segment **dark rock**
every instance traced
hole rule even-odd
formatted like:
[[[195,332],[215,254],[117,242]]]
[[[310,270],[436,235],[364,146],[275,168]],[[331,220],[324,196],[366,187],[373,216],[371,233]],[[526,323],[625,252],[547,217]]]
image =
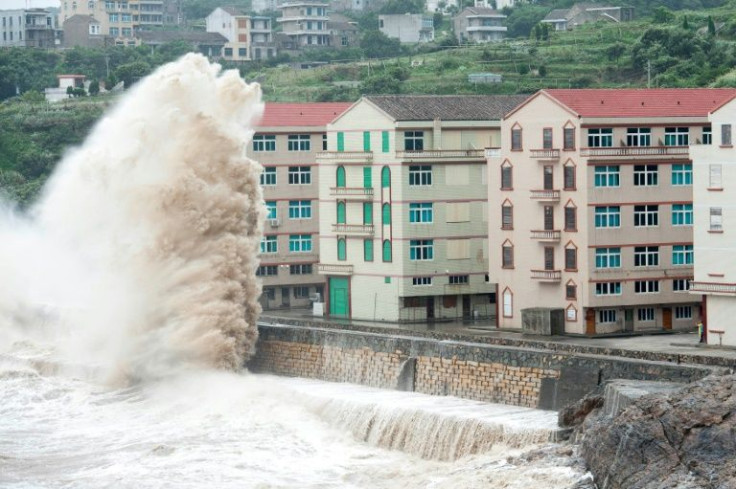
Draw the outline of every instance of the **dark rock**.
[[[574,427],[580,425],[591,412],[602,407],[604,402],[603,396],[598,394],[594,394],[585,397],[576,402],[569,405],[563,409],[558,414],[558,424],[562,427]]]
[[[708,377],[685,387],[676,393],[645,396],[635,401],[616,418],[601,416],[590,421],[582,436],[580,453],[601,489],[621,489],[710,488],[717,489],[736,488],[736,387],[736,375]]]

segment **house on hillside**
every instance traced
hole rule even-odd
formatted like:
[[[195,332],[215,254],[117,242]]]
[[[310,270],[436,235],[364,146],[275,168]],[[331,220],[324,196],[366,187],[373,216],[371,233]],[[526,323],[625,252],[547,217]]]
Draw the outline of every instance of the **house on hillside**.
[[[612,22],[624,22],[633,20],[634,16],[634,7],[610,6],[604,6],[599,4],[579,3],[568,9],[554,9],[540,22],[552,25],[555,30],[559,31],[572,29],[576,26],[589,22],[593,22],[602,20]]]
[[[222,57],[227,60],[234,61],[248,61],[256,59],[262,59],[275,57],[277,53],[276,43],[274,41],[270,17],[251,16],[234,7],[218,7],[206,17],[206,29],[208,33],[216,33],[222,35],[227,41],[222,50]]]
[[[340,14],[330,13],[329,17],[328,26],[331,37],[331,45],[335,47],[345,47],[356,46],[359,44],[360,32],[356,22],[345,16]]]
[[[314,48],[327,47],[331,45],[331,36],[328,24],[329,20],[328,13],[328,3],[317,0],[310,1],[298,1],[286,3],[279,6],[282,16],[276,20],[282,27],[282,36],[284,49],[295,51],[305,48]]]
[[[454,31],[457,38],[460,43],[483,43],[502,40],[505,36],[507,28],[504,24],[507,16],[498,11],[489,8],[473,7],[468,7],[453,18]]]
[[[85,82],[86,78],[84,75],[76,74],[64,74],[60,75],[57,75],[59,86],[45,89],[45,97],[48,102],[56,102],[70,98],[69,94],[67,91],[68,89],[85,88]]]
[[[29,9],[0,10],[0,47],[24,47],[51,48],[55,47],[55,17],[49,9],[33,8]]]
[[[168,43],[176,41],[182,41],[191,44],[193,49],[210,58],[220,58],[228,41],[223,35],[214,32],[175,30],[153,30],[151,31],[141,31],[136,33],[136,37],[142,44],[155,48]]]
[[[104,34],[100,22],[92,16],[79,14],[68,18],[64,21],[62,26],[63,32],[63,45],[65,48],[80,47],[101,47],[113,44],[113,38]]]
[[[379,30],[388,37],[398,39],[400,43],[419,43],[430,42],[434,40],[434,32],[433,17],[422,14],[410,14],[383,15],[379,15]]]

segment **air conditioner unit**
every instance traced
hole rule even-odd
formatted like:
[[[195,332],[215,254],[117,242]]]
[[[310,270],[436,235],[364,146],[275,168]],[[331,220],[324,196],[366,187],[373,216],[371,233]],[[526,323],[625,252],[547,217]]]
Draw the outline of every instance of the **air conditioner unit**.
[[[320,293],[316,293],[311,295],[310,294],[309,300],[312,302],[321,302],[321,295]]]
[[[280,221],[277,219],[270,219],[268,222],[271,227],[277,227],[280,225]]]

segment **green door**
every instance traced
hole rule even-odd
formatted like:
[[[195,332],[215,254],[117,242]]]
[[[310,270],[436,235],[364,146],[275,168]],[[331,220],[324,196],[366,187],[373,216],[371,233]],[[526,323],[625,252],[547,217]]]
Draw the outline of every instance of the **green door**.
[[[329,277],[329,287],[330,301],[329,312],[330,316],[339,316],[348,317],[348,279],[343,277]]]

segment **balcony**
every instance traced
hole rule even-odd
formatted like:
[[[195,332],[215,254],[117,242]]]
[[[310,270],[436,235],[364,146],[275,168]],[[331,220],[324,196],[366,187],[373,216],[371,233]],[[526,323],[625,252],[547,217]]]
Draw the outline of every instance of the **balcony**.
[[[560,158],[560,149],[531,149],[530,154],[531,158],[547,161],[558,161]]]
[[[374,193],[373,188],[355,187],[330,187],[330,196],[346,200],[369,201],[373,200]]]
[[[501,156],[501,148],[485,148],[485,156],[487,159],[490,158],[500,158]]]
[[[316,155],[318,159],[337,162],[341,161],[353,163],[370,163],[373,159],[373,153],[369,151],[330,151],[328,152],[321,152]]]
[[[540,202],[560,202],[560,190],[531,190],[531,199],[536,200]]]
[[[559,283],[561,280],[561,270],[531,270],[531,277],[533,280],[537,280],[541,282],[555,283]]]
[[[689,147],[685,146],[653,146],[643,147],[607,147],[581,148],[580,153],[581,157],[598,158],[635,157],[641,156],[646,157],[662,156],[665,157],[676,157],[689,158]]]
[[[336,224],[332,224],[332,231],[337,234],[343,235],[364,236],[372,236],[374,233],[374,225],[370,224],[350,224],[338,223]]]
[[[424,162],[428,163],[435,162],[460,161],[485,161],[485,149],[469,149],[467,150],[430,150],[408,151],[396,151],[396,158],[408,162]]]
[[[466,28],[467,32],[506,32],[508,27],[502,26],[493,26],[473,25]]]
[[[561,241],[561,231],[557,230],[531,230],[531,239],[536,240],[542,242],[551,242],[555,243]]]
[[[691,282],[689,291],[692,292],[710,294],[715,294],[736,295],[736,284],[707,282]]]
[[[349,276],[353,274],[353,265],[343,264],[333,264],[317,263],[317,269],[318,273],[324,275],[334,275]]]

